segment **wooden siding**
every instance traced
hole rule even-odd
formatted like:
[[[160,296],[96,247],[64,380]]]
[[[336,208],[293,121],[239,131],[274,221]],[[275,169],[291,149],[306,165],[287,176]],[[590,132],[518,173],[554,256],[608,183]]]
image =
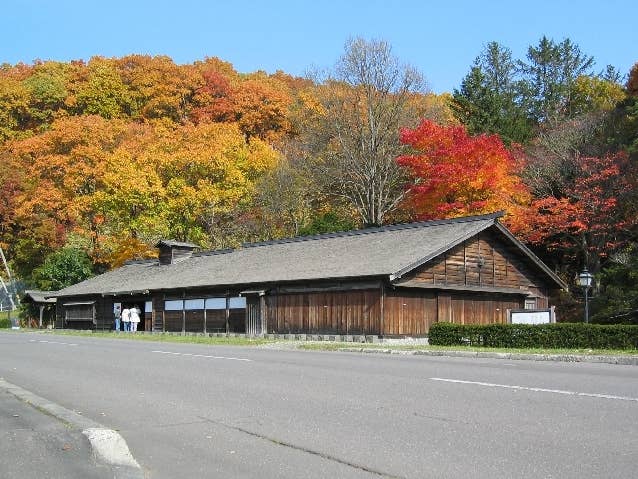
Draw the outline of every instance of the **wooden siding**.
[[[404,276],[402,280],[415,280],[429,284],[446,286],[499,287],[505,288],[518,289],[525,293],[530,292],[535,296],[540,307],[547,307],[549,293],[545,281],[535,272],[529,262],[524,259],[519,250],[500,238],[497,232],[488,230],[476,235]]]
[[[56,303],[56,307],[55,328],[63,328],[85,330],[103,329],[108,330],[112,328],[113,319],[112,308],[107,317],[105,313],[104,301],[101,297],[91,296],[85,296],[80,298],[66,298]],[[91,311],[92,319],[84,320],[78,320],[74,319],[66,322],[67,308],[66,304],[70,305],[79,302],[92,302]],[[67,306],[72,310],[75,306]]]
[[[161,265],[165,265],[175,263],[181,260],[186,259],[192,256],[192,249],[190,248],[171,247],[164,245],[159,248],[159,261]]]
[[[206,331],[210,333],[226,333],[226,309],[206,309]]]
[[[493,295],[475,294],[453,294],[451,297],[449,312],[441,311],[445,315],[439,318],[440,321],[447,321],[459,324],[484,324],[499,323],[503,324],[507,323],[507,309],[519,309],[523,307],[523,301],[521,297],[516,298],[511,296],[492,294]]]
[[[179,310],[177,311],[164,311],[164,330],[170,332],[180,332],[184,330],[187,332],[204,332],[204,310],[189,310],[183,311]],[[226,332],[226,310],[206,310],[206,332]],[[244,333],[246,330],[245,324],[246,316],[246,310],[242,308],[229,309],[228,328],[229,332],[238,333]]]
[[[185,332],[204,332],[204,310],[189,310],[185,312]]]
[[[267,321],[269,333],[352,334],[381,334],[380,327],[380,289],[367,290],[334,291],[282,294],[267,297],[268,313]]]
[[[161,295],[155,295],[152,299],[153,306],[152,317],[152,330],[159,332],[164,331],[164,297]]]
[[[183,311],[164,311],[164,330],[168,332],[181,332],[183,328]]]
[[[384,301],[384,334],[390,336],[401,335],[418,336],[427,335],[431,325],[436,322],[451,322],[459,324],[474,324],[507,323],[507,309],[521,309],[524,304],[524,295],[472,293],[425,290],[398,289],[386,293]]]
[[[436,321],[437,317],[437,301],[435,291],[416,291],[402,290],[400,291],[387,291],[384,300],[384,335],[426,335],[432,323]]]
[[[172,311],[164,311],[164,323],[165,331],[172,332],[179,332],[183,331],[188,332],[204,332],[204,310],[189,310],[185,311],[177,310]]]
[[[262,334],[262,321],[261,300],[260,296],[251,295],[247,297],[246,312],[246,334],[253,336],[257,336]]]
[[[95,303],[95,329],[99,331],[108,331],[114,329],[114,303],[111,298],[105,298],[99,297]]]

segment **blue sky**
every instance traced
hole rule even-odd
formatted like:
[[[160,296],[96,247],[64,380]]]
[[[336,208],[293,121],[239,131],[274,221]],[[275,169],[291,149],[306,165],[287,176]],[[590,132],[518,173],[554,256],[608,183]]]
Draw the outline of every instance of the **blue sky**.
[[[349,36],[388,40],[398,57],[422,71],[433,91],[438,93],[456,88],[485,43],[494,40],[511,49],[516,58],[523,58],[528,46],[537,43],[543,34],[557,41],[567,37],[578,44],[583,52],[595,57],[597,71],[611,63],[625,75],[638,59],[638,0],[564,0],[525,2],[510,1],[344,0],[287,1],[283,0],[151,0],[3,0],[1,9],[2,23],[0,30],[0,63],[31,62],[36,59],[66,61],[100,55],[110,57],[135,53],[168,55],[178,63],[190,63],[196,60],[216,56],[231,63],[241,72],[282,70],[293,75],[302,75],[309,70],[334,66]]]

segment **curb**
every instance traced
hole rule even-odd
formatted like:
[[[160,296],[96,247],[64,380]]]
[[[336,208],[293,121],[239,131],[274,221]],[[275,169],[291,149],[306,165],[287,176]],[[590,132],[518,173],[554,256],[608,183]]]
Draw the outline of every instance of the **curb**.
[[[97,460],[102,463],[113,467],[115,479],[143,479],[144,475],[142,470],[131,454],[125,441],[119,433],[79,414],[34,394],[20,387],[10,383],[0,377],[0,388],[10,393],[15,397],[41,411],[48,414],[82,432],[88,439],[92,450]]]
[[[406,350],[381,349],[371,348],[339,348],[335,351],[374,354],[415,355],[435,357],[483,358],[492,359],[523,360],[541,361],[574,362],[601,363],[619,365],[638,366],[638,357],[634,356],[612,356],[590,355],[552,354],[499,353],[495,352],[455,351]]]

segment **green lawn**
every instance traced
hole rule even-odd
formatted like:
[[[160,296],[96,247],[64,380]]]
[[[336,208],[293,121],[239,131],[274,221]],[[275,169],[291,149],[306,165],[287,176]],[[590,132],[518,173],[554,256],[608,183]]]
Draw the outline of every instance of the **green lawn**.
[[[6,311],[2,311],[4,312],[0,312],[0,329],[6,328],[10,328],[12,326],[11,325],[8,318],[8,312]]]
[[[107,339],[120,339],[136,341],[201,344],[218,345],[242,345],[249,346],[258,345],[275,342],[274,340],[270,340],[259,338],[254,338],[236,337],[232,335],[228,337],[188,336],[175,335],[163,334],[154,334],[132,333],[121,332],[117,333],[113,332],[96,332],[61,330],[36,330],[23,328],[19,332],[39,332],[43,334],[51,334],[65,336],[75,336]]]

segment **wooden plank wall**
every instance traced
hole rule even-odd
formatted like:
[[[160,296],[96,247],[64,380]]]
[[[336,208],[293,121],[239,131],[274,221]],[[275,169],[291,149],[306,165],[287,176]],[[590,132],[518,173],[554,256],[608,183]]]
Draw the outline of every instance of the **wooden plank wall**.
[[[164,330],[168,332],[181,332],[183,329],[183,316],[182,311],[174,311],[164,311]]]
[[[68,298],[56,303],[55,322],[55,328],[62,328],[88,330],[105,331],[109,331],[114,328],[113,307],[113,301],[99,296],[85,296],[76,300],[81,302],[90,301],[95,301],[94,306],[95,321],[70,321],[65,326],[64,322],[66,314],[64,303],[73,303],[75,300]]]
[[[185,312],[185,332],[204,332],[204,310],[189,310]]]
[[[207,332],[212,333],[226,333],[226,326],[225,309],[206,309],[206,328]]]
[[[268,313],[268,333],[354,334],[380,334],[380,289],[366,290],[334,291],[280,294],[267,297]]]
[[[261,312],[260,297],[258,296],[251,295],[246,298],[247,302],[246,306],[246,332],[248,335],[255,336],[262,334],[261,327]]]
[[[165,301],[163,295],[156,294],[152,297],[153,309],[152,315],[153,315],[152,327],[153,331],[157,331],[159,332],[164,331],[164,307]]]
[[[548,295],[547,285],[521,258],[520,252],[514,247],[501,240],[496,233],[487,230],[454,247],[446,253],[432,260],[404,277],[404,279],[421,281],[430,284],[465,286],[502,287],[530,291],[538,297],[538,307],[547,307]]]
[[[523,296],[509,295],[493,293],[488,294],[421,290],[399,289],[386,292],[384,303],[384,335],[404,335],[419,336],[427,334],[431,325],[435,322],[441,321],[463,324],[476,324],[507,323],[507,309],[519,309],[523,307]]]
[[[114,320],[113,309],[114,301],[109,298],[97,298],[95,305],[95,310],[96,318],[95,327],[96,331],[109,331],[114,329]]]
[[[246,333],[246,309],[242,308],[230,308],[229,311],[229,331],[233,333]]]
[[[437,320],[437,299],[434,291],[414,290],[387,291],[384,301],[384,335],[426,335],[431,324]]]
[[[163,246],[159,248],[159,263],[162,265],[166,265],[174,263],[178,261],[192,256],[192,249],[188,248],[172,247],[167,246]]]
[[[507,309],[519,309],[523,307],[522,299],[510,296],[492,294],[490,295],[453,294],[451,297],[449,313],[442,311],[441,321],[447,321],[459,324],[486,324],[499,323],[503,324],[507,323]]]

